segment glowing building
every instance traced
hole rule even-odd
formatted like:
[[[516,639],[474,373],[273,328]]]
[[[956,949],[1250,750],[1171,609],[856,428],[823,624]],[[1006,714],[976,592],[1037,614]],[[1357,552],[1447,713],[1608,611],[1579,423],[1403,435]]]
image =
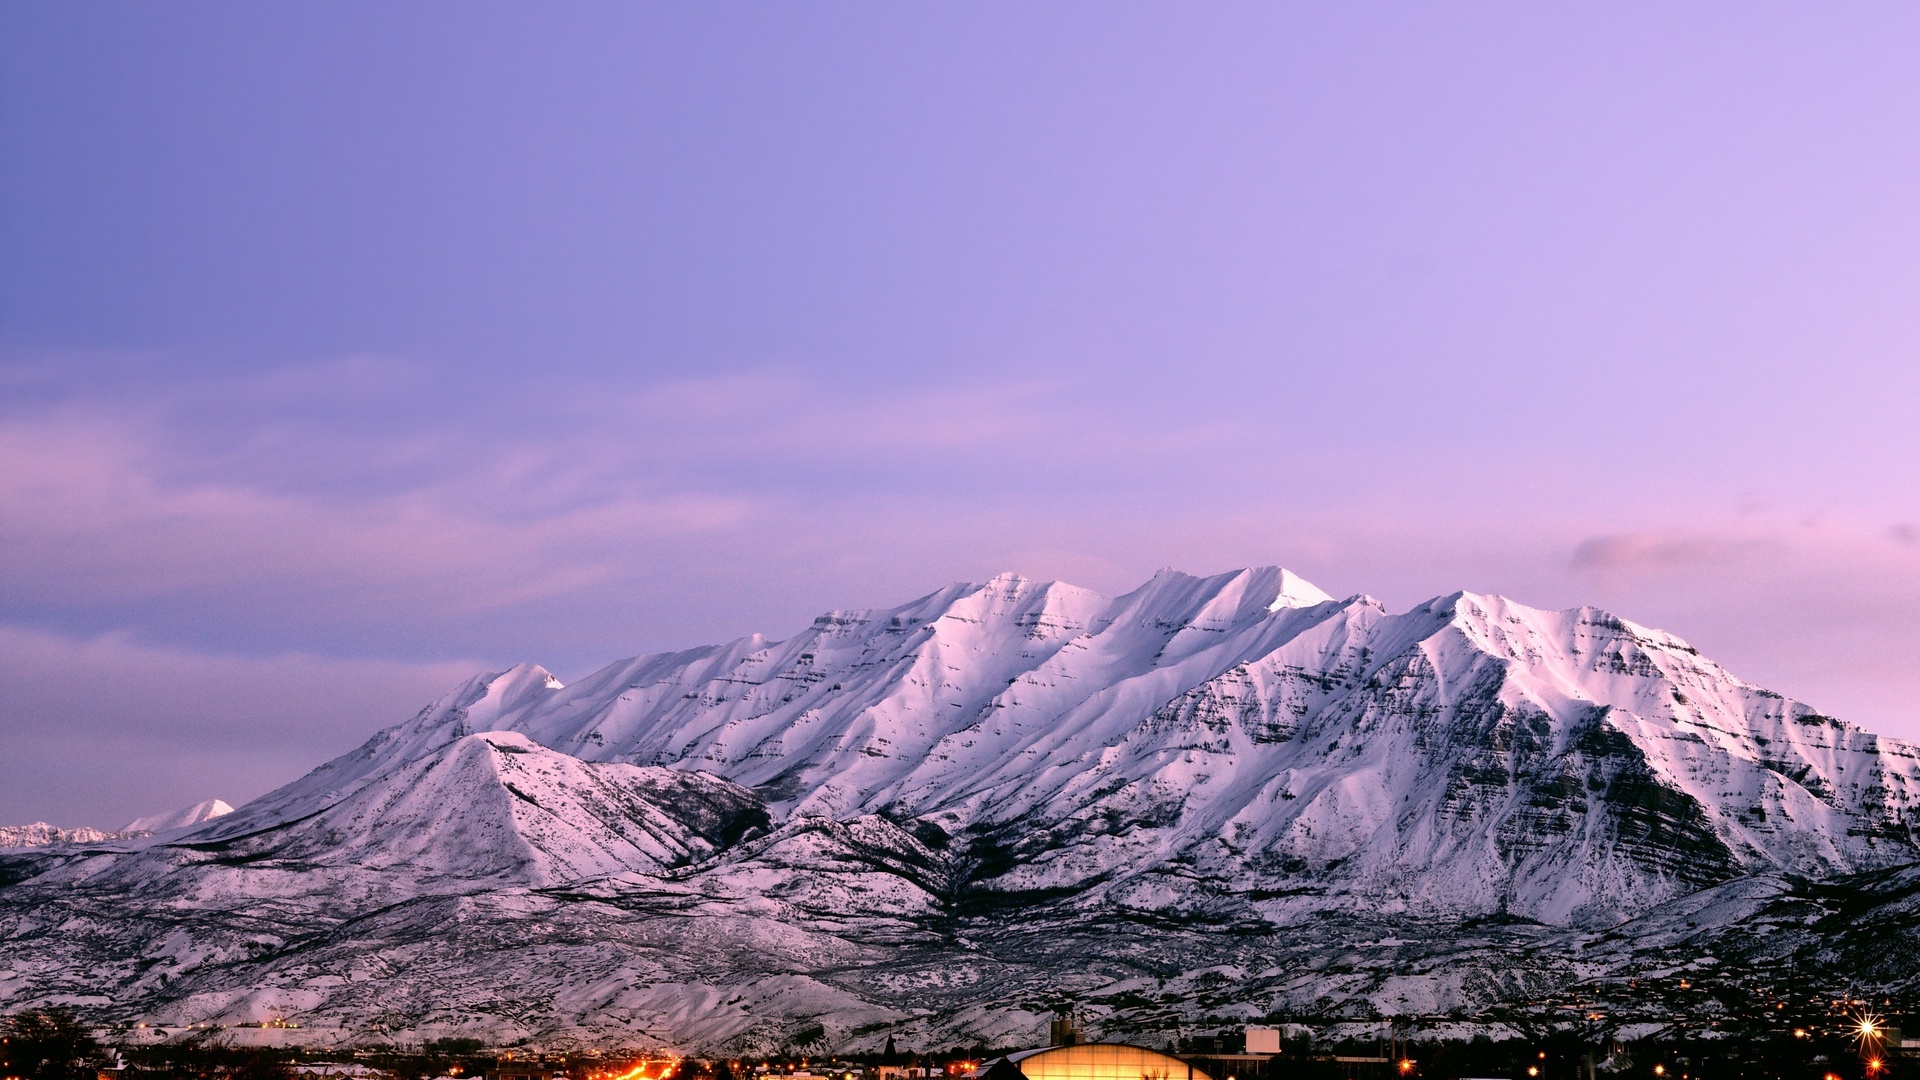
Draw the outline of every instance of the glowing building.
[[[1013,1080],[1015,1072],[1026,1080],[1214,1080],[1205,1071],[1173,1056],[1144,1047],[1114,1043],[1085,1043],[1019,1052],[990,1063],[976,1074],[986,1080]]]

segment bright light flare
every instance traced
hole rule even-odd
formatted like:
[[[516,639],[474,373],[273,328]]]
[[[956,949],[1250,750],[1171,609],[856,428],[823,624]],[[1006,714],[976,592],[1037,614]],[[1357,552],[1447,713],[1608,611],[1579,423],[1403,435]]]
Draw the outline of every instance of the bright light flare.
[[[1879,1043],[1884,1039],[1886,1031],[1883,1019],[1871,1013],[1863,1013],[1851,1018],[1855,1021],[1854,1035],[1863,1048]]]

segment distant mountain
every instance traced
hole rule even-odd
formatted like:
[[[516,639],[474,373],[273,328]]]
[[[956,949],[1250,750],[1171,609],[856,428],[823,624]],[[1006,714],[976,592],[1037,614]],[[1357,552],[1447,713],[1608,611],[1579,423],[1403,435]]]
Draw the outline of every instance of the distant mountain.
[[[43,846],[59,844],[96,844],[104,841],[141,838],[159,832],[195,825],[232,812],[232,807],[219,799],[205,801],[170,813],[137,818],[116,832],[88,827],[61,828],[42,822],[21,826],[0,826],[0,848]]]
[[[38,822],[19,826],[0,826],[0,848],[25,847],[76,843],[83,844],[128,837],[135,834],[124,832],[112,832],[89,827],[61,828],[45,822]]]
[[[0,1004],[98,998],[103,1015],[198,1023],[298,1016],[343,1040],[379,1032],[651,1041],[687,1049],[857,1045],[885,1029],[938,1042],[1018,1040],[1068,997],[1108,1030],[1160,1034],[1208,1021],[1295,1012],[1465,1014],[1672,960],[1672,949],[1846,951],[1811,911],[1919,861],[1920,755],[1734,677],[1679,639],[1588,607],[1552,613],[1462,592],[1393,615],[1365,595],[1337,601],[1278,567],[1199,578],[1167,571],[1121,598],[1010,575],[946,589],[891,610],[829,612],[802,634],[623,660],[569,687],[536,665],[476,677],[412,718],[282,789],[178,835],[19,852],[0,860]]]
[[[138,818],[123,827],[122,832],[136,832],[155,833],[199,824],[232,812],[233,808],[222,800],[214,799],[204,801],[172,812]]]

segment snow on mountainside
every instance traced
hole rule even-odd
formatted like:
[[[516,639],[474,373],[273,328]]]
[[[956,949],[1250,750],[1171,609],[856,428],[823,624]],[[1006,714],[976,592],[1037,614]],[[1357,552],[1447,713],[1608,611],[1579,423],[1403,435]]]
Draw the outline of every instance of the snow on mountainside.
[[[18,959],[0,970],[0,1004],[56,993],[201,1021],[301,1014],[421,1030],[595,1031],[682,1045],[772,1046],[816,1020],[837,1040],[877,1023],[981,1035],[1044,1013],[1064,992],[1141,1024],[1221,1008],[1471,1008],[1574,978],[1573,941],[1722,883],[1872,873],[1919,860],[1920,759],[1911,745],[1871,735],[1734,677],[1680,640],[1588,607],[1555,613],[1461,592],[1394,615],[1365,595],[1337,601],[1278,567],[1200,578],[1168,571],[1120,598],[1007,575],[878,611],[833,611],[784,642],[760,638],[618,662],[569,686],[532,664],[472,679],[410,720],[240,810],[164,835],[0,860],[0,939]],[[1375,938],[1330,978],[1302,965]],[[1180,982],[1205,967],[1218,982]]]

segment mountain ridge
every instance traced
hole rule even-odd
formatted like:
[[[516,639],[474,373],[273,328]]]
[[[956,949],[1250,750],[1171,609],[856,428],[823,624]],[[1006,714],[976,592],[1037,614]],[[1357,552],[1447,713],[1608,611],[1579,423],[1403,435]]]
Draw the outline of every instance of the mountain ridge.
[[[776,643],[756,634],[718,647],[618,661],[569,688],[530,664],[468,684],[422,713],[408,739],[448,730],[502,727],[581,759],[707,769],[766,794],[776,814],[888,812],[931,818],[944,828],[1019,819],[1045,800],[1072,799],[1102,776],[1147,781],[1099,763],[1076,772],[1082,746],[1124,750],[1143,726],[1162,738],[1179,729],[1184,751],[1239,756],[1304,736],[1338,756],[1341,742],[1313,722],[1346,723],[1334,691],[1375,686],[1389,664],[1395,679],[1439,681],[1426,708],[1445,708],[1448,681],[1498,680],[1507,722],[1475,735],[1563,757],[1577,737],[1593,757],[1670,750],[1640,763],[1632,781],[1673,820],[1628,823],[1647,836],[1673,823],[1692,826],[1701,851],[1672,871],[1692,875],[1702,851],[1718,869],[1854,872],[1908,856],[1920,776],[1912,747],[1866,734],[1734,678],[1681,640],[1588,607],[1550,613],[1462,591],[1393,616],[1366,596],[1337,602],[1312,589],[1307,607],[1281,603],[1302,583],[1277,567],[1199,578],[1167,572],[1119,599],[1006,574],[978,586],[950,588],[890,610],[829,612],[802,634]],[[1727,753],[1741,784],[1702,790],[1701,745]],[[1833,750],[1878,763],[1881,784],[1849,783]],[[1341,790],[1318,787],[1331,819],[1372,821]],[[1206,819],[1252,827],[1242,806],[1213,806]],[[1223,709],[1262,716],[1260,731],[1229,723]],[[1541,731],[1514,730],[1513,715],[1546,722]],[[1599,651],[1584,670],[1572,663],[1584,646]],[[1767,827],[1767,812],[1808,827]],[[1459,770],[1447,782],[1473,782]]]

